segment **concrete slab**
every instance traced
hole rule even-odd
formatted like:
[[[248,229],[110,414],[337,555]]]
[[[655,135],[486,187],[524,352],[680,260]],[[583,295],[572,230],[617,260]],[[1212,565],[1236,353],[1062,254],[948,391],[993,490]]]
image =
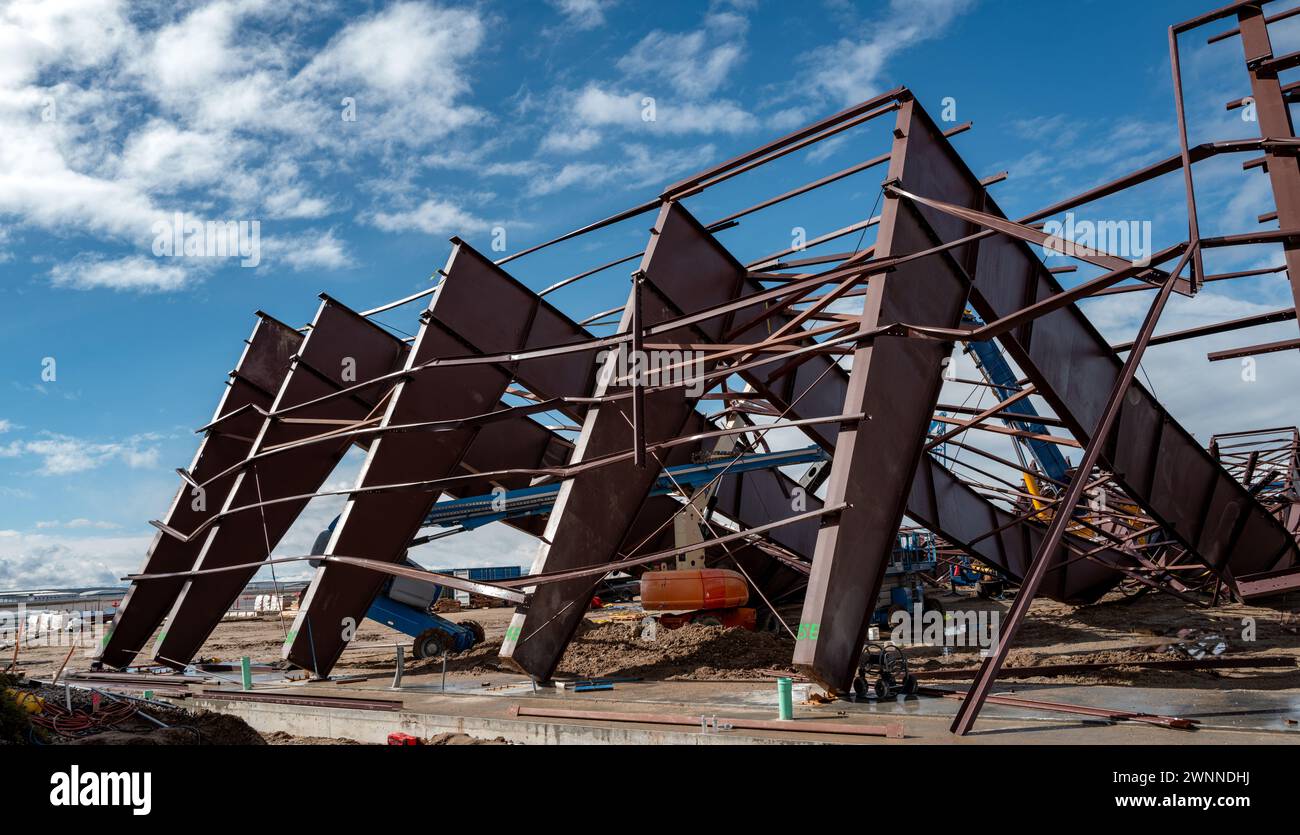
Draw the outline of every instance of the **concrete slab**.
[[[535,685],[527,678],[506,674],[449,677],[445,691],[438,679],[424,676],[395,692],[379,679],[345,682],[306,682],[271,688],[257,686],[257,692],[401,700],[401,712],[242,702],[192,696],[187,705],[237,714],[261,732],[282,731],[301,736],[334,736],[381,743],[394,730],[427,737],[444,731],[531,744],[1002,744],[1294,744],[1300,740],[1300,726],[1286,724],[1287,719],[1300,719],[1300,692],[1195,691],[1126,687],[1072,686],[1024,686],[1004,689],[999,692],[1059,702],[1198,718],[1203,724],[1193,732],[1129,722],[1112,724],[1100,719],[989,704],[974,735],[956,739],[947,730],[958,702],[926,697],[894,701],[797,706],[789,731],[727,731],[707,733],[688,727],[587,719],[560,719],[510,716],[511,705],[732,718],[776,719],[776,690],[772,681],[617,681],[613,690],[584,692]],[[903,740],[819,734],[812,731],[818,721],[870,725],[901,722],[906,733]]]

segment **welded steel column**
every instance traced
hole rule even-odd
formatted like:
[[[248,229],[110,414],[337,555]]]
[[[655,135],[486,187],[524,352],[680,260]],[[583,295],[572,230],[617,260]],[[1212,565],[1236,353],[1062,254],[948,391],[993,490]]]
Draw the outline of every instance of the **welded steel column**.
[[[1251,92],[1262,138],[1275,140],[1296,138],[1290,110],[1282,91],[1277,70],[1269,68],[1265,62],[1274,56],[1264,10],[1259,6],[1243,7],[1238,13],[1242,45],[1250,78]],[[1300,230],[1300,159],[1294,147],[1288,150],[1265,148],[1267,174],[1270,180],[1280,228],[1284,230]],[[1282,245],[1296,309],[1300,311],[1300,241],[1291,238]]]
[[[598,565],[615,559],[660,471],[652,456],[647,467],[639,468],[629,459],[567,479],[561,487],[531,572],[553,571]],[[663,203],[642,262],[645,327],[674,316],[668,297],[687,284],[705,306],[735,299],[746,270],[675,202]],[[538,586],[527,611],[515,614],[500,655],[539,681],[550,678],[587,608],[593,583],[587,578]],[[585,418],[572,463],[629,450],[632,425],[631,404],[625,399],[593,406]],[[682,387],[645,393],[645,439],[651,444],[678,436],[692,413],[695,400]],[[619,356],[611,351],[595,395],[603,395],[627,388],[616,381]],[[731,317],[722,317],[704,326],[714,340],[726,329]],[[668,342],[692,343],[689,328],[658,336]],[[620,332],[631,330],[632,304],[625,307]]]
[[[819,532],[793,660],[795,666],[831,690],[844,693],[851,684],[884,575],[894,548],[912,480],[923,452],[926,435],[942,383],[943,360],[951,354],[952,343],[885,336],[855,350],[842,414],[865,412],[864,420],[840,427],[825,503],[848,505],[838,515],[826,518]],[[895,322],[954,328],[961,323],[969,288],[961,272],[945,258],[932,257],[902,264],[896,271],[870,275],[861,322],[862,331]],[[906,100],[899,111],[888,179],[905,188],[947,194],[963,205],[982,209],[983,190],[945,175],[945,166],[933,158],[949,152],[937,127],[912,100]],[[889,196],[884,202],[874,256],[881,258],[924,250],[934,246],[917,206]],[[970,224],[938,216],[929,219],[947,241],[971,233]],[[973,242],[951,253],[957,262],[974,266],[979,244]]]

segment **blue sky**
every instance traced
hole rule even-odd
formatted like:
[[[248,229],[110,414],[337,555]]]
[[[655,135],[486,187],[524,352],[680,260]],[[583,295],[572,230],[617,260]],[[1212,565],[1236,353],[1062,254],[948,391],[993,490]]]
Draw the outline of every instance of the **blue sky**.
[[[695,3],[580,0],[520,3],[337,3],[247,0],[175,3],[71,1],[0,3],[0,500],[0,587],[104,583],[138,567],[157,518],[176,489],[173,467],[186,466],[259,307],[292,324],[308,321],[323,290],[360,310],[427,287],[456,233],[488,252],[498,226],[511,252],[651,197],[666,183],[880,91],[905,83],[936,116],[949,96],[975,128],[955,142],[977,173],[1011,172],[993,194],[1013,218],[1177,150],[1165,28],[1207,9],[1203,2],[944,0]],[[1232,363],[1206,364],[1206,350],[1295,336],[1291,323],[1154,350],[1143,369],[1156,392],[1203,440],[1213,431],[1295,423],[1299,367],[1293,354],[1260,357],[1257,384],[1247,385]],[[719,235],[743,261],[788,246],[792,226],[815,236],[871,214],[883,168],[752,218]],[[706,221],[888,149],[886,121],[687,201]],[[1218,25],[1183,42],[1193,142],[1258,135],[1222,103],[1247,93],[1238,41],[1205,46]],[[177,212],[200,219],[259,221],[261,262],[154,255],[155,223]],[[1205,234],[1249,231],[1270,203],[1265,177],[1241,172],[1236,158],[1207,163],[1196,172]],[[644,246],[645,217],[510,265],[534,289]],[[1247,280],[1171,305],[1167,329],[1290,306],[1283,279]],[[1152,220],[1157,248],[1187,236],[1177,175],[1091,208],[1091,217]],[[481,532],[426,553],[429,565],[528,561],[534,546],[507,532]],[[578,319],[623,301],[627,271],[621,268],[555,296]],[[1115,340],[1130,338],[1143,312],[1142,293],[1088,304],[1095,322]],[[1278,264],[1277,252],[1258,248],[1215,253],[1213,271]],[[315,505],[279,551],[298,554],[336,505]],[[1297,49],[1299,18],[1273,28],[1278,52]],[[414,333],[418,309],[402,308],[380,318],[396,329]],[[354,457],[330,481],[340,489],[353,480]],[[654,97],[655,120],[641,118],[644,97]]]

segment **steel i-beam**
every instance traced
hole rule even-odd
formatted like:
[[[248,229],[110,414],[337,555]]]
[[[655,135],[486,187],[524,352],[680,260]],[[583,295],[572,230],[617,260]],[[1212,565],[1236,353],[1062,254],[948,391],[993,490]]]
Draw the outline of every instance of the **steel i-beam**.
[[[455,239],[441,287],[433,297],[407,361],[408,371],[437,358],[522,351],[539,347],[582,341],[582,336],[564,316],[463,241]],[[367,493],[363,489],[381,485],[437,479],[453,474],[478,434],[477,426],[438,432],[399,432],[380,435],[371,445],[354,493],[350,495],[325,552],[395,563],[402,558],[438,495],[438,490]],[[437,366],[406,375],[393,390],[382,417],[381,428],[486,413],[497,405],[514,376],[544,380],[558,390],[578,389],[589,384],[594,348],[580,366],[560,356],[523,361],[518,369],[489,364]],[[285,645],[284,655],[290,662],[323,676],[332,669],[386,578],[353,566],[327,564],[317,568]]]
[[[613,561],[660,472],[652,457],[649,466],[639,469],[631,459],[569,478],[561,488],[531,572],[567,570]],[[699,224],[674,201],[663,203],[641,265],[642,312],[646,328],[673,316],[662,287],[690,283],[709,295],[713,304],[731,300],[739,289],[735,279],[745,269],[720,247],[700,243],[709,237],[691,233]],[[538,587],[526,612],[515,613],[500,655],[537,680],[549,680],[585,612],[592,583],[585,578]],[[588,411],[573,457],[574,463],[629,449],[633,435],[632,408],[627,399],[603,403]],[[695,405],[682,387],[644,394],[644,438],[651,444],[679,436]],[[627,388],[618,382],[619,352],[611,352],[595,394],[604,395]],[[731,319],[711,322],[707,328],[716,340]],[[690,342],[688,330],[660,335],[667,341]],[[632,303],[624,309],[620,330],[626,333],[631,328]]]
[[[1248,574],[1296,564],[1300,551],[1285,530],[1138,382],[1127,389],[1122,410],[1101,452],[1102,465],[1114,474],[1116,483],[1179,542],[1217,573]],[[997,338],[1076,439],[1087,444],[1108,396],[1124,364],[1078,306],[1070,303],[1035,319],[1027,319]],[[971,305],[985,322],[993,322],[1063,292],[1053,275],[1022,240],[997,233],[982,240],[974,269],[961,266],[972,279]],[[934,157],[944,161],[942,176],[961,185],[958,194],[980,186],[978,180],[954,152]],[[943,199],[947,193],[936,184],[929,192],[908,189],[918,195]],[[1005,217],[987,195],[984,212],[1000,219]],[[933,134],[926,139],[950,151],[948,140]],[[935,227],[942,241],[956,240]]]
[[[222,506],[235,479],[235,473],[217,477],[244,459],[263,420],[257,409],[269,408],[303,339],[302,333],[259,312],[259,318],[230,379],[186,475],[191,481],[183,482],[162,521],[170,528],[190,531],[207,517],[209,508]],[[117,608],[112,627],[104,637],[95,662],[118,668],[129,666],[159,626],[184,586],[182,579],[133,583]],[[188,570],[193,564],[202,544],[201,539],[183,541],[159,531],[153,539],[141,573],[163,573]]]
[[[309,501],[303,497],[317,492],[353,441],[348,437],[298,446],[253,459],[281,445],[289,444],[338,428],[337,421],[359,421],[367,417],[385,391],[378,386],[349,396],[337,397],[294,411],[295,420],[319,420],[325,423],[290,422],[273,416],[265,419],[250,450],[250,459],[239,470],[216,523],[207,529],[194,569],[206,569],[235,566],[266,559]],[[366,318],[323,294],[322,304],[276,396],[272,412],[298,406],[399,369],[407,349],[403,343]],[[205,575],[186,582],[152,651],[158,663],[180,667],[194,656],[257,571],[248,568]]]
[[[1264,11],[1260,6],[1247,6],[1238,11],[1241,41],[1250,78],[1251,92],[1262,138],[1271,139],[1295,139],[1295,132],[1289,105],[1283,93],[1277,70],[1266,65],[1273,52]],[[1293,148],[1286,150],[1275,147],[1265,150],[1266,167],[1272,190],[1280,229],[1300,229],[1300,161]],[[1282,245],[1296,308],[1300,311],[1300,241],[1291,238]]]
[[[795,666],[835,692],[846,692],[856,671],[870,619],[897,536],[942,383],[943,361],[951,354],[951,343],[885,336],[855,350],[842,413],[865,413],[863,420],[840,427],[825,502],[846,505],[838,515],[826,518],[819,532],[793,660]],[[860,328],[865,331],[894,321],[954,328],[961,322],[970,288],[965,277],[946,260],[931,258],[905,263],[893,272],[870,274]],[[899,108],[888,180],[950,195],[964,205],[981,208],[984,190],[946,177],[944,156],[951,154],[939,130],[911,98]],[[888,196],[883,207],[875,252],[877,258],[926,250],[936,243],[927,227],[937,227],[942,240],[961,238],[974,231],[969,224],[936,214],[923,221],[919,208]],[[973,266],[978,255],[978,241],[951,252],[956,262]]]

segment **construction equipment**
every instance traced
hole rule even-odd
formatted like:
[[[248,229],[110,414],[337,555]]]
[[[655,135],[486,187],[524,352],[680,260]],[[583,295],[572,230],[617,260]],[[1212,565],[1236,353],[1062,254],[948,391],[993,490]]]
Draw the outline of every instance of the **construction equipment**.
[[[367,618],[390,627],[414,638],[412,652],[416,660],[463,652],[484,640],[485,634],[481,625],[471,620],[455,623],[430,611],[443,590],[438,584],[394,575],[385,582],[381,592],[372,602],[366,614]],[[313,552],[321,553],[338,520],[337,517],[317,538]],[[409,558],[404,560],[404,564],[417,568],[423,568]]]
[[[392,586],[400,582],[405,587],[420,585],[429,587],[428,599],[431,606],[440,588],[434,584],[394,577],[385,586],[384,591],[375,598],[366,614],[367,618],[384,624],[414,638],[413,651],[414,658],[421,659],[465,651],[484,640],[484,631],[481,625],[471,620],[455,623],[433,613],[426,607],[418,607],[395,598]]]
[[[669,628],[676,628],[687,623],[712,626],[740,627],[753,630],[756,625],[756,610],[745,605],[749,599],[748,585],[743,575],[731,570],[712,568],[696,569],[686,568],[673,570],[644,572],[641,578],[641,607],[648,612],[665,612],[656,618],[660,624]]]
[[[922,576],[932,574],[938,563],[937,554],[933,535],[923,531],[900,532],[891,560],[887,566],[884,580],[877,598],[877,607],[872,617],[872,624],[884,628],[889,628],[894,614],[900,612],[911,613],[918,604],[924,611],[938,611],[942,617],[943,605],[933,598],[926,596]]]
[[[870,644],[865,647],[860,660],[857,675],[853,681],[854,694],[859,700],[873,695],[876,699],[882,700],[901,695],[911,696],[916,693],[918,686],[917,676],[909,672],[907,660],[901,649],[893,644]]]
[[[491,493],[438,502],[426,516],[423,527],[441,527],[449,530],[417,538],[413,544],[421,544],[453,534],[472,530],[492,522],[549,514],[560,490],[560,482],[550,483],[513,490],[498,490]],[[734,459],[728,458],[668,467],[657,481],[650,496],[663,496],[678,492],[679,488],[697,487],[713,482],[723,470],[729,475],[753,471],[829,461],[829,455],[815,444],[799,449],[746,454]]]

